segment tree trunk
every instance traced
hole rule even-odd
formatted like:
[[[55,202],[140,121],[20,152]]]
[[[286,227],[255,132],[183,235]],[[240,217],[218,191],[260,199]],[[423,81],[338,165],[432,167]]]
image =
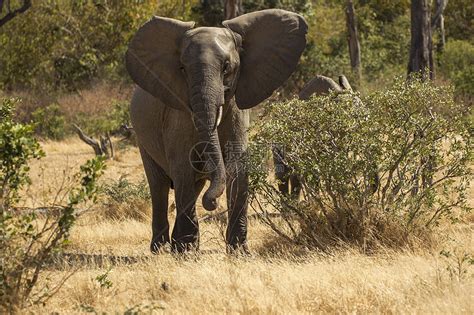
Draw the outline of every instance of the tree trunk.
[[[353,1],[349,0],[347,3],[346,14],[346,18],[348,33],[348,42],[349,50],[351,65],[352,70],[356,77],[357,83],[359,85],[361,78],[361,67],[360,44],[358,38],[358,34],[356,22],[355,11]]]
[[[226,20],[234,18],[242,14],[243,12],[242,4],[242,0],[227,0],[225,1],[224,12],[224,19]]]
[[[434,80],[434,68],[432,46],[432,39],[430,5],[430,0],[411,0],[411,41],[408,68],[408,74],[420,72],[423,80],[429,79]]]
[[[439,34],[439,41],[437,47],[437,51],[441,53],[444,49],[446,41],[445,37],[444,18],[444,14],[443,14],[448,2],[448,0],[436,0],[435,14],[432,20],[432,32],[438,30]]]

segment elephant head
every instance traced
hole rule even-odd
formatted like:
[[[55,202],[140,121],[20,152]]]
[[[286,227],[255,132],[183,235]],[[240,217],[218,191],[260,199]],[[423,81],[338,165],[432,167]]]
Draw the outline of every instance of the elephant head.
[[[348,91],[352,92],[352,88],[349,83],[347,79],[344,75],[339,75],[339,82],[337,83],[333,80],[331,78],[320,75],[316,75],[313,79],[308,82],[299,93],[299,98],[303,100],[308,100],[312,94],[321,95],[327,95],[331,91],[341,92],[344,91]]]
[[[126,67],[133,80],[143,89],[159,99],[162,103],[175,109],[191,112],[200,142],[207,144],[208,157],[212,169],[205,170],[211,183],[203,198],[203,205],[208,211],[217,208],[216,199],[223,193],[225,186],[225,170],[216,128],[220,109],[235,96],[237,106],[241,109],[249,109],[270,96],[293,72],[306,44],[307,24],[300,15],[282,10],[272,9],[250,13],[223,22],[223,28],[207,27],[194,28],[194,23],[159,17],[154,17],[140,28],[131,41],[126,56]]]

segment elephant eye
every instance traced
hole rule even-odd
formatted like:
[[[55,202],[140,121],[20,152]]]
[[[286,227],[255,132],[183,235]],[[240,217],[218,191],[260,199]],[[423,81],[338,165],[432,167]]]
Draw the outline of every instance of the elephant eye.
[[[180,66],[180,69],[182,73],[185,73],[185,69],[184,66]]]
[[[230,70],[230,63],[228,60],[224,63],[223,72],[225,74],[227,74]]]

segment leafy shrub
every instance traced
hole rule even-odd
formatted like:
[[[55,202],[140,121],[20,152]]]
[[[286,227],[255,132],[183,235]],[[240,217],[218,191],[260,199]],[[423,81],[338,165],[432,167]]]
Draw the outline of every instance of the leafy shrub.
[[[32,113],[32,117],[35,124],[35,130],[36,134],[42,137],[48,138],[56,140],[62,140],[66,135],[66,120],[58,104],[52,104],[46,107],[37,109]]]
[[[99,76],[111,79],[118,78],[122,80],[127,78],[122,60],[128,42],[135,30],[155,12],[156,6],[156,1],[132,1],[125,6],[121,3],[110,1],[76,1],[72,2],[56,1],[39,1],[35,0],[30,9],[20,17],[13,20],[1,28],[0,39],[0,67],[2,71],[0,75],[0,84],[6,88],[22,87],[54,90],[58,89],[75,90],[87,85]]]
[[[69,233],[76,219],[76,207],[83,202],[90,201],[94,202],[97,189],[96,183],[104,167],[104,161],[101,157],[87,162],[76,176],[79,184],[69,191],[69,197],[66,205],[54,205],[50,208],[57,210],[58,214],[46,213],[46,217],[38,218],[35,209],[19,210],[13,207],[18,198],[18,191],[21,187],[30,182],[28,175],[28,161],[32,158],[37,158],[43,155],[38,143],[33,137],[33,125],[21,125],[13,121],[14,101],[4,99],[0,108],[0,112],[2,120],[0,124],[0,149],[2,161],[0,172],[1,185],[0,222],[0,285],[0,313],[16,313],[21,309],[33,304],[45,303],[49,297],[57,292],[69,275],[50,286],[49,283],[42,287],[38,288],[37,283],[40,276],[44,271],[48,264],[52,263],[57,254],[67,245]]]
[[[470,176],[469,163],[472,157],[472,143],[465,120],[460,113],[460,106],[453,101],[452,89],[414,80],[408,83],[398,80],[390,89],[374,93],[358,101],[358,96],[353,94],[332,94],[328,96],[314,97],[308,101],[292,100],[282,103],[268,105],[262,121],[255,126],[253,144],[249,161],[251,193],[258,205],[257,210],[265,214],[272,211],[280,213],[282,222],[276,221],[270,216],[264,216],[267,223],[280,235],[292,241],[323,248],[339,240],[356,244],[365,249],[369,249],[381,244],[396,246],[406,244],[416,237],[429,236],[429,232],[443,219],[456,221],[467,208],[466,193]],[[273,142],[286,149],[286,162],[301,179],[304,189],[303,201],[293,200],[281,195],[275,187],[275,183],[269,179],[261,161],[268,153],[268,148]]]
[[[3,98],[0,109],[0,197],[0,211],[9,207],[10,203],[18,200],[18,190],[26,184],[30,183],[30,179],[28,175],[29,168],[28,163],[32,158],[41,158],[44,154],[37,140],[33,136],[33,130],[34,126],[30,124],[25,125],[17,123],[13,121],[14,109],[19,100]]]
[[[129,102],[119,101],[114,101],[112,110],[102,114],[97,114],[92,117],[87,114],[78,114],[76,118],[76,124],[80,126],[87,134],[96,135],[103,135],[107,133],[115,134],[120,132],[124,125],[130,126]]]
[[[147,220],[150,216],[149,208],[151,196],[145,179],[136,184],[129,181],[125,176],[121,176],[118,180],[109,184],[105,184],[102,189],[105,195],[104,208],[101,213],[107,218],[119,220],[128,219]]]
[[[458,40],[448,41],[446,45],[445,49],[440,57],[440,70],[443,75],[452,81],[455,86],[456,92],[457,94],[466,95],[472,98],[474,97],[474,45],[466,41]]]

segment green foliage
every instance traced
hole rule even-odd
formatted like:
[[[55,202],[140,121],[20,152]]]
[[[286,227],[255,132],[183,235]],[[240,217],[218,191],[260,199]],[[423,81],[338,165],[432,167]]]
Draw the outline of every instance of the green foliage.
[[[66,120],[58,104],[52,104],[46,107],[36,109],[32,114],[33,121],[35,125],[35,133],[39,136],[56,140],[62,140],[66,135]]]
[[[367,7],[371,11],[374,18],[380,21],[385,22],[392,22],[397,18],[401,16],[406,14],[410,7],[410,0],[401,0],[397,1],[387,0],[359,0],[359,5]]]
[[[440,57],[440,72],[454,84],[457,94],[466,95],[470,97],[474,97],[474,45],[466,41],[458,40],[454,40],[452,41],[448,41],[444,50]]]
[[[359,29],[361,48],[361,60],[364,78],[369,81],[373,81],[383,76],[392,77],[387,71],[394,69],[400,74],[404,73],[406,70],[407,55],[409,51],[410,37],[410,19],[408,15],[402,15],[393,18],[393,22],[389,23],[378,20],[371,10],[370,6],[366,7],[362,7],[357,11],[359,24]]]
[[[100,288],[104,288],[108,289],[112,287],[113,283],[109,278],[109,275],[112,269],[110,267],[105,273],[98,275],[95,279],[98,283],[100,286]]]
[[[466,40],[473,44],[474,44],[474,2],[470,0],[458,0],[454,1],[449,1],[444,14],[445,18],[445,22],[446,34],[449,39]]]
[[[81,171],[76,176],[79,184],[70,190],[67,205],[54,205],[45,209],[56,210],[58,214],[46,213],[46,218],[39,218],[35,209],[17,210],[12,207],[19,198],[19,190],[31,181],[28,176],[28,163],[30,159],[44,156],[37,141],[33,137],[33,126],[20,124],[13,121],[14,100],[4,99],[0,108],[0,156],[2,160],[0,171],[0,177],[2,188],[0,210],[0,273],[0,312],[13,313],[31,304],[43,303],[58,290],[67,278],[62,279],[53,286],[36,287],[39,276],[44,270],[47,264],[52,263],[55,255],[67,245],[69,233],[76,219],[76,206],[87,201],[94,202],[97,191],[97,179],[102,174],[104,167],[104,158],[100,157],[89,161],[81,167]]]
[[[28,175],[29,168],[28,163],[32,158],[41,158],[44,154],[37,140],[33,137],[34,127],[32,124],[23,125],[15,122],[13,119],[14,109],[19,100],[13,99],[3,98],[0,107],[0,180],[0,213],[5,208],[9,206],[11,202],[17,201],[18,195],[18,191],[26,184],[30,183],[30,179]]]
[[[102,114],[96,115],[92,117],[87,114],[79,114],[73,119],[75,123],[81,127],[87,134],[98,135],[103,135],[107,133],[115,134],[120,132],[121,128],[125,125],[130,126],[129,102],[114,101],[112,110]]]
[[[155,1],[132,1],[125,6],[121,3],[112,1],[43,1],[35,0],[30,10],[1,28],[0,39],[0,67],[2,71],[0,75],[0,81],[4,87],[34,87],[43,89],[64,88],[70,90],[75,90],[87,84],[98,76],[112,80],[119,78],[123,80],[126,76],[122,59],[128,42],[136,29],[154,13]]]
[[[400,79],[389,89],[376,92],[360,99],[354,94],[336,94],[313,98],[306,102],[297,100],[267,106],[263,120],[255,126],[251,161],[251,193],[261,206],[260,210],[264,212],[272,210],[281,213],[285,223],[284,228],[268,218],[268,223],[280,234],[291,240],[312,246],[325,247],[337,240],[354,243],[365,249],[381,244],[399,245],[408,243],[412,236],[422,236],[436,226],[441,219],[456,221],[467,207],[466,194],[470,176],[469,164],[472,158],[472,143],[460,106],[454,102],[451,89],[421,82],[414,79],[407,83]],[[267,149],[273,142],[286,149],[286,162],[300,178],[304,187],[304,200],[300,202],[281,196],[267,176],[266,171],[259,162],[267,153]]]

